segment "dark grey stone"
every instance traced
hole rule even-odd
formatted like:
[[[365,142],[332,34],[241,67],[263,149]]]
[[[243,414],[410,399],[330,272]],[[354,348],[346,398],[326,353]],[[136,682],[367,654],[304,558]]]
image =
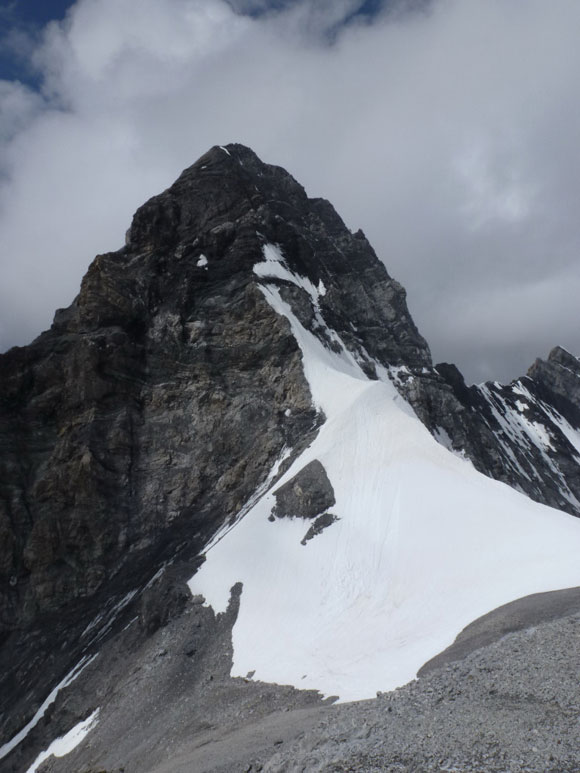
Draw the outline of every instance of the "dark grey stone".
[[[323,465],[317,460],[313,460],[302,469],[289,481],[273,492],[276,499],[276,504],[272,512],[275,517],[297,517],[307,519],[314,518],[335,504],[334,491]]]
[[[575,429],[580,430],[580,362],[562,349],[557,348],[551,352],[547,361],[537,360],[524,377],[504,386],[493,381],[482,385],[467,386],[456,367],[445,363],[419,370],[410,368],[395,380],[395,385],[412,406],[420,419],[437,438],[472,462],[477,470],[488,476],[506,483],[523,492],[536,501],[580,516],[580,477],[578,452],[560,427],[561,416]],[[537,438],[541,436],[550,439],[548,443],[538,445]]]
[[[326,512],[316,518],[311,527],[309,528],[301,542],[302,545],[306,545],[308,541],[312,539],[316,536],[322,533],[323,530],[331,525],[339,519],[336,515]]]

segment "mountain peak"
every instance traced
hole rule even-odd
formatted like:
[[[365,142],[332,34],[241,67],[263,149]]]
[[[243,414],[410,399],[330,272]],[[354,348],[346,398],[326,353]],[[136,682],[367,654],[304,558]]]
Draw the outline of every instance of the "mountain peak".
[[[81,326],[101,326],[112,319],[126,328],[126,324],[148,326],[151,312],[171,308],[182,317],[190,316],[197,297],[221,296],[226,285],[231,289],[258,282],[253,267],[263,259],[263,249],[266,244],[282,245],[283,261],[291,273],[317,286],[322,282],[329,294],[320,300],[320,312],[361,356],[377,357],[384,365],[407,363],[419,368],[432,365],[428,345],[418,332],[407,308],[405,290],[390,276],[361,231],[353,235],[327,200],[309,197],[289,173],[279,167],[263,163],[253,151],[241,145],[215,146],[184,172],[170,188],[146,202],[135,213],[124,250],[97,257],[85,278],[73,314]],[[58,325],[71,319],[71,313],[59,313]],[[305,296],[301,301],[306,314],[309,302]],[[286,292],[298,292],[287,285]]]
[[[555,346],[550,352],[547,359],[551,362],[556,362],[580,374],[580,359],[576,357],[563,347],[561,346]]]
[[[95,257],[70,308],[58,311],[52,328],[27,347],[0,356],[0,672],[6,674],[0,697],[10,754],[35,721],[40,726],[33,745],[51,734],[50,722],[40,722],[47,699],[87,669],[86,695],[103,695],[91,659],[98,653],[107,664],[119,657],[104,645],[113,636],[126,643],[131,658],[140,659],[157,632],[175,618],[181,628],[177,687],[184,668],[202,699],[214,673],[246,675],[257,667],[261,678],[361,697],[408,679],[471,618],[519,595],[577,582],[578,522],[529,499],[580,514],[577,366],[562,348],[537,363],[530,376],[505,387],[495,383],[468,388],[454,365],[432,367],[429,349],[410,317],[403,288],[390,276],[361,231],[353,235],[327,200],[310,197],[286,170],[262,162],[249,148],[233,144],[213,147],[164,191],[136,211],[124,249]],[[124,728],[106,706],[99,727]],[[193,574],[194,602],[183,590]],[[71,712],[55,712],[62,726]],[[37,667],[48,652],[51,668]],[[158,649],[149,664],[167,653]],[[557,551],[565,543],[565,562]]]
[[[556,346],[550,352],[546,360],[537,359],[529,369],[527,374],[539,387],[544,398],[549,402],[556,402],[559,410],[574,426],[580,422],[580,360],[561,346]]]
[[[201,232],[217,228],[225,222],[235,222],[267,205],[276,210],[276,204],[299,209],[304,207],[307,201],[306,193],[290,174],[281,168],[263,163],[252,150],[240,144],[233,143],[226,146],[215,146],[184,171],[166,191],[152,198],[137,210],[127,237],[129,246],[136,249],[153,249],[160,246],[167,246],[172,242],[197,238]]]

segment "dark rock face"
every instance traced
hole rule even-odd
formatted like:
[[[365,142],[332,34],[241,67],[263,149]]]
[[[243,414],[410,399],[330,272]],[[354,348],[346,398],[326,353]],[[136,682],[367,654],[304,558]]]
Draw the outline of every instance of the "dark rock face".
[[[524,377],[504,386],[494,382],[468,387],[456,366],[441,363],[432,369],[397,369],[394,375],[395,384],[411,404],[422,421],[440,442],[469,459],[480,472],[515,487],[537,501],[580,516],[580,452],[572,438],[574,431],[580,429],[580,361],[559,347],[551,352],[547,361],[537,360]]]
[[[580,360],[572,355],[561,347],[555,347],[549,354],[547,361],[537,359],[528,371],[528,377],[533,380],[538,397],[556,408],[561,415],[565,417],[570,424],[577,427],[580,423]]]
[[[297,517],[307,519],[315,518],[336,503],[334,491],[325,469],[321,463],[315,459],[308,464],[289,481],[273,492],[276,499],[276,504],[271,515],[279,518],[286,517]]]
[[[40,613],[61,607],[73,598],[90,596],[133,557],[147,562],[151,554],[173,554],[177,539],[203,540],[229,515],[241,508],[285,445],[292,445],[315,421],[296,343],[254,286],[239,280],[215,281],[216,296],[206,295],[195,264],[162,274],[169,298],[201,283],[196,303],[172,309],[162,301],[140,322],[142,329],[135,333],[135,308],[116,320],[100,318],[96,327],[86,325],[83,312],[100,315],[101,306],[91,301],[91,275],[107,301],[111,296],[105,285],[124,268],[127,257],[107,256],[93,265],[74,310],[79,319],[62,331],[52,331],[35,342],[28,371],[12,367],[19,351],[5,355],[3,437],[7,447],[3,460],[3,529],[11,536],[3,553],[3,629],[30,622]],[[127,284],[122,303],[140,305],[143,297],[137,281]],[[149,271],[159,256],[143,256],[144,270]],[[292,415],[285,418],[284,409],[292,404]],[[163,544],[171,532],[170,545]]]
[[[339,519],[336,515],[326,512],[318,516],[314,521],[311,527],[309,528],[301,542],[302,545],[306,545],[308,541],[321,534],[323,530],[329,527]]]

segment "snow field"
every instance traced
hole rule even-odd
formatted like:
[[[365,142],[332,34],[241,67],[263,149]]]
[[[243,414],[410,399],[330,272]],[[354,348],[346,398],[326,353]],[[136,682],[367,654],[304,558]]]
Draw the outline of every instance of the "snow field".
[[[202,593],[217,613],[225,610],[233,583],[243,582],[239,615],[233,630],[233,677],[255,671],[255,679],[317,690],[347,701],[368,698],[411,681],[420,667],[449,644],[469,622],[499,606],[527,594],[580,585],[580,522],[569,515],[535,503],[509,487],[487,478],[436,442],[395,389],[382,368],[380,381],[369,381],[349,352],[332,353],[311,333],[303,328],[267,277],[272,276],[299,284],[302,279],[284,269],[282,255],[265,249],[266,261],[254,269],[263,281],[262,291],[274,310],[288,319],[302,351],[304,369],[315,405],[324,411],[327,419],[315,439],[280,480],[253,505],[236,525],[207,551],[207,560],[189,583],[192,593]],[[301,519],[267,520],[275,500],[272,492],[315,458],[324,465],[335,492],[333,512],[340,519],[305,545],[299,544],[311,524]]]

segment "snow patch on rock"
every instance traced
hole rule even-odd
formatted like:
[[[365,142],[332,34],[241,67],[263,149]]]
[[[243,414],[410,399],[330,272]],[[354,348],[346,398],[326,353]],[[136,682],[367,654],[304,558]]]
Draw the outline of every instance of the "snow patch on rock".
[[[88,718],[74,726],[69,732],[53,741],[48,748],[39,754],[32,765],[28,769],[26,773],[35,773],[43,762],[51,756],[62,757],[68,754],[81,743],[89,732],[94,728],[98,721],[99,709],[96,709]]]

